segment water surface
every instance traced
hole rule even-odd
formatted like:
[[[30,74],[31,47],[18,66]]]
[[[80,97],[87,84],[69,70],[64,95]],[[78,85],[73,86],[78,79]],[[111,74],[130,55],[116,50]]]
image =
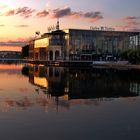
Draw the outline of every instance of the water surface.
[[[104,69],[78,68],[63,68],[55,67],[57,68],[34,65],[24,66],[26,65],[2,64],[0,66],[0,79],[1,77],[0,87],[0,138],[4,140],[14,140],[18,139],[23,140],[65,140],[99,140],[106,139],[113,140],[111,139],[120,140],[135,140],[140,139],[140,120],[139,122],[140,114],[140,71]]]

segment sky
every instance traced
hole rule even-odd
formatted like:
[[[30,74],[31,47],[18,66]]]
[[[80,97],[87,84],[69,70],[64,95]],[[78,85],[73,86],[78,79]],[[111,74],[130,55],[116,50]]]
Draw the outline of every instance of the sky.
[[[35,32],[38,31],[42,34],[48,31],[48,27],[56,25],[57,17],[60,21],[60,28],[63,29],[71,28],[86,29],[90,29],[90,27],[102,27],[100,26],[106,27],[115,28],[115,30],[127,30],[140,31],[140,0],[76,0],[19,0],[0,0],[0,50],[16,50],[20,51],[22,46],[23,46],[31,39],[35,37]]]

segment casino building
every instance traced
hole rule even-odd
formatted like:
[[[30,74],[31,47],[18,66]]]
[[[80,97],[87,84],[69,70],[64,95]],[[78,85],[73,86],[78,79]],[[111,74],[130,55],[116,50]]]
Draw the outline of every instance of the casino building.
[[[138,49],[140,46],[140,32],[120,31],[98,30],[70,29],[60,30],[59,27],[59,21],[57,21],[56,30],[51,32],[45,33],[39,37],[31,41],[30,40],[29,54],[29,58],[35,60],[44,60],[48,61],[65,60],[97,60],[116,59],[118,58],[120,53],[129,49]]]

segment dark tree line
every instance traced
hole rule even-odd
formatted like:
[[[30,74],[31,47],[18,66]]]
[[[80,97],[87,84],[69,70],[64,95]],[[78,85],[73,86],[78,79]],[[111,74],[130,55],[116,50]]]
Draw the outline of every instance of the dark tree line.
[[[120,54],[121,59],[126,60],[133,64],[140,64],[140,49],[135,49],[137,50],[128,49],[130,50],[125,51]]]
[[[23,46],[22,49],[22,53],[21,57],[24,58],[28,58],[29,56],[29,45],[25,45],[27,46]]]

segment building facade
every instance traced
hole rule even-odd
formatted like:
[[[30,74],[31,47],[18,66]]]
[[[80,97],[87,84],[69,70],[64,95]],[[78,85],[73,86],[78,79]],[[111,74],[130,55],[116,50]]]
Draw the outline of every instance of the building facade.
[[[57,30],[50,33],[46,33],[44,34],[40,37],[32,41],[30,46],[29,52],[33,53],[29,53],[31,59],[36,60],[56,61],[57,60],[102,60],[112,58],[118,58],[120,53],[129,49],[138,49],[140,46],[140,32],[117,31],[112,31],[92,30],[91,30],[69,29],[65,29],[67,30]]]

